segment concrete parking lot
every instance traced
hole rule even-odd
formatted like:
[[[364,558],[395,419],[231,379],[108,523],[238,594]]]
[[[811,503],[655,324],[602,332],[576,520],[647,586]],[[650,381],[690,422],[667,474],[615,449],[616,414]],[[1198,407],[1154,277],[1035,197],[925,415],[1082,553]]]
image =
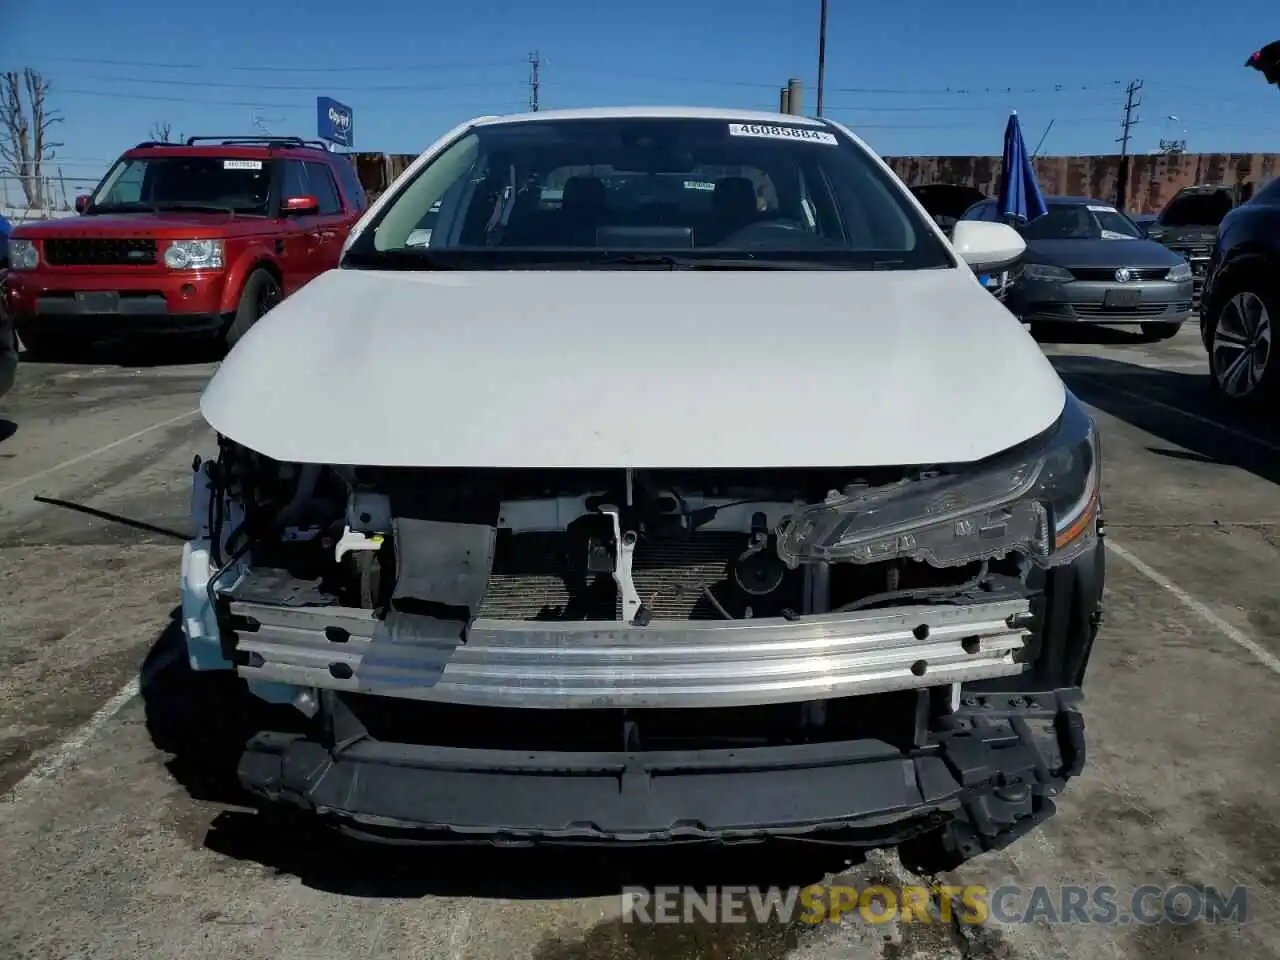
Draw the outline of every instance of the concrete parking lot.
[[[948,882],[1116,888],[1121,902],[1142,885],[1248,890],[1245,922],[1137,923],[869,923],[645,925],[621,922],[618,891],[627,884],[805,884],[834,876],[854,884],[918,882],[888,856],[853,866],[827,851],[620,854],[526,850],[366,850],[271,826],[241,804],[232,781],[236,725],[207,708],[224,702],[186,670],[174,617],[192,457],[213,445],[195,409],[210,363],[151,364],[120,358],[21,366],[17,388],[0,401],[0,858],[0,956],[34,958],[329,958],[376,957],[601,960],[605,958],[1003,958],[1280,958],[1280,740],[1280,430],[1222,409],[1209,392],[1203,348],[1190,324],[1174,341],[1152,345],[1118,332],[1075,343],[1045,343],[1064,377],[1099,419],[1105,451],[1109,542],[1106,616],[1085,686],[1089,761],[1047,826],[1004,851],[974,860]]]

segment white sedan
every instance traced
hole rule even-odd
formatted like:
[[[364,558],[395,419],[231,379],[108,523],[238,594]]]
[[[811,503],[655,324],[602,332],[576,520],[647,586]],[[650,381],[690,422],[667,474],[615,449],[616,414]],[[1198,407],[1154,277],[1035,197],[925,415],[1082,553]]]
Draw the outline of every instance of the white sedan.
[[[999,223],[959,222],[951,242],[881,159],[845,127],[827,120],[709,109],[629,108],[478,118],[443,135],[368,211],[350,235],[341,264],[268,313],[233,349],[203,394],[201,412],[222,440],[220,458],[196,471],[192,511],[202,531],[184,551],[185,640],[195,669],[235,671],[260,698],[296,706],[297,725],[254,737],[239,767],[248,790],[376,838],[640,842],[816,836],[857,846],[896,846],[919,865],[953,864],[1008,842],[1053,813],[1055,797],[1084,764],[1080,693],[1102,589],[1097,446],[1093,423],[1016,320],[974,277],[1007,268],[1024,250],[1018,233]]]

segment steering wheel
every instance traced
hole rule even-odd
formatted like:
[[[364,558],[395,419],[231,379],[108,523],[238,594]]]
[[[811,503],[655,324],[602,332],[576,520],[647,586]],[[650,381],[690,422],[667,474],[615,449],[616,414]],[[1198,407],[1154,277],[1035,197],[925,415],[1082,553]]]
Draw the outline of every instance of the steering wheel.
[[[722,241],[720,245],[731,246],[768,243],[773,237],[779,234],[794,236],[798,234],[807,234],[804,224],[797,220],[785,218],[778,218],[753,223],[734,231]]]

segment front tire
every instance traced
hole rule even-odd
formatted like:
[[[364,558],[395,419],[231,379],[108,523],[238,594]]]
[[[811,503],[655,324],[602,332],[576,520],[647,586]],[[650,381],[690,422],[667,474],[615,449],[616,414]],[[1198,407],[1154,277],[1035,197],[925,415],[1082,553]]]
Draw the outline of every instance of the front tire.
[[[1207,334],[1210,372],[1214,389],[1231,403],[1241,406],[1266,405],[1274,407],[1280,398],[1280,361],[1274,349],[1275,324],[1278,316],[1276,291],[1271,283],[1254,274],[1229,288],[1221,297],[1208,317]]]
[[[227,350],[233,347],[263,315],[281,301],[283,292],[279,283],[269,271],[260,268],[254,271],[245,283],[235,316],[225,336]]]

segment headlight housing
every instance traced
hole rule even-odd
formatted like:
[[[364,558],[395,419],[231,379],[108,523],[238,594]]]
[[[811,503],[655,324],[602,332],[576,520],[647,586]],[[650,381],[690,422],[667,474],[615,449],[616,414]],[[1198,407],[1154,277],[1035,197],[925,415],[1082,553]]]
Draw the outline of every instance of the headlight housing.
[[[180,270],[219,269],[223,266],[223,241],[218,239],[173,240],[165,250],[163,256],[165,265],[171,269]]]
[[[958,566],[1011,553],[1023,554],[1043,567],[1069,563],[1097,542],[1101,472],[1099,440],[1092,419],[1070,393],[1060,421],[1046,434],[1010,452],[976,464],[934,471],[930,475],[866,490],[846,490],[787,519],[778,531],[778,554],[792,569],[804,561],[872,563],[902,558],[921,560],[938,567]]]
[[[11,238],[9,244],[9,253],[10,269],[17,270],[28,270],[33,269],[39,264],[39,255],[34,241],[17,238]]]
[[[1037,264],[1025,264],[1022,274],[1025,279],[1058,282],[1066,282],[1074,279],[1073,275],[1066,269],[1056,266]]]
[[[1167,278],[1170,281],[1179,282],[1192,279],[1192,271],[1189,263],[1185,262],[1174,266],[1168,271]]]

